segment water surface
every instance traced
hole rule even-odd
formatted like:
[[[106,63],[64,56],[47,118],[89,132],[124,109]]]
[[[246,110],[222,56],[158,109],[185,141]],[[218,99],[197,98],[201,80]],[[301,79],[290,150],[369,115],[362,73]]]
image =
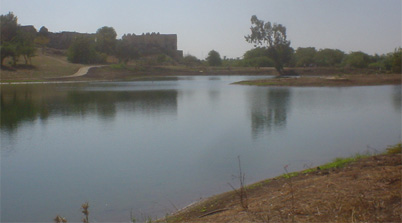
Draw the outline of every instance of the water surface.
[[[144,216],[162,216],[201,198],[232,189],[228,184],[237,185],[237,179],[233,176],[238,173],[237,157],[240,156],[243,170],[246,174],[246,184],[283,174],[283,166],[288,165],[290,172],[328,162],[336,157],[353,155],[358,152],[374,152],[401,141],[401,86],[347,87],[292,87],[260,87],[229,85],[233,82],[257,77],[227,76],[212,77],[198,76],[159,81],[61,84],[1,85],[1,222],[50,222],[58,213],[71,221],[81,221],[80,205],[86,201],[90,202],[90,221],[129,221],[130,211],[139,219]]]

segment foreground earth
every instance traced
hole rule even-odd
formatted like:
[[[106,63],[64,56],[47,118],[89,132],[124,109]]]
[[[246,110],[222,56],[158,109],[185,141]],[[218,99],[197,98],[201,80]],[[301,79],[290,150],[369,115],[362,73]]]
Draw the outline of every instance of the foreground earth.
[[[233,191],[213,197],[189,207],[169,217],[160,220],[160,222],[402,222],[401,201],[401,173],[402,169],[401,154],[396,154],[378,155],[360,159],[341,168],[324,169],[316,169],[310,173],[302,172],[293,177],[280,177],[260,182],[247,187],[247,198],[241,206],[239,194]]]

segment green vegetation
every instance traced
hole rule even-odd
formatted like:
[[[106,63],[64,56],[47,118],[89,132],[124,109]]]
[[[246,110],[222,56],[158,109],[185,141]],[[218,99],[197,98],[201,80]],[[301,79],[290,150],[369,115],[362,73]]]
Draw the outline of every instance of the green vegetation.
[[[4,60],[8,57],[12,57],[12,65],[16,65],[21,56],[25,59],[25,64],[29,64],[31,62],[31,58],[35,55],[35,49],[34,42],[36,30],[26,30],[21,28],[17,21],[18,19],[11,12],[6,15],[1,15],[0,17],[1,37],[0,41],[1,61],[1,66],[3,66]]]
[[[340,157],[336,158],[331,162],[322,165],[317,167],[318,168],[312,168],[304,170],[300,172],[293,172],[284,174],[279,177],[289,178],[297,176],[301,174],[301,173],[304,174],[313,172],[319,170],[324,170],[340,168],[344,167],[349,164],[353,162],[357,161],[361,159],[373,156],[374,155],[369,153],[363,154],[357,153],[357,154],[351,157],[342,158]],[[402,143],[399,143],[399,144],[388,146],[385,151],[384,154],[398,154],[402,153]]]
[[[121,39],[116,39],[117,35],[113,27],[102,26],[95,34],[67,33],[59,42],[50,41],[50,34],[47,28],[42,26],[38,32],[33,26],[20,26],[16,16],[11,12],[0,16],[1,26],[1,64],[2,68],[23,70],[21,63],[37,69],[40,65],[34,63],[34,57],[38,56],[36,49],[41,49],[43,55],[50,51],[58,51],[58,55],[66,57],[69,62],[82,64],[117,63],[128,65],[130,63],[139,64],[144,67],[159,66],[183,65],[187,67],[203,67],[210,66],[227,68],[236,67],[252,67],[256,68],[267,67],[273,67],[281,74],[286,74],[284,67],[327,67],[339,69],[367,69],[380,73],[401,73],[401,63],[402,47],[397,48],[391,53],[380,55],[369,55],[360,51],[346,53],[337,49],[317,49],[313,47],[300,47],[295,50],[290,46],[290,42],[287,38],[285,25],[261,21],[254,14],[251,18],[251,33],[245,37],[247,42],[254,44],[255,48],[249,50],[244,53],[243,58],[232,58],[222,57],[218,51],[214,50],[210,51],[207,58],[201,60],[189,54],[181,58],[167,49],[162,49],[158,45],[148,44],[141,46],[133,43],[134,34],[124,34]],[[59,46],[64,50],[47,49],[50,44],[52,47]],[[159,35],[154,33],[148,33],[144,36]]]
[[[390,154],[397,154],[402,153],[402,143],[397,144],[392,146],[388,146],[386,149],[387,152],[385,153]]]
[[[358,160],[362,158],[368,157],[370,155],[362,155],[358,154],[352,157],[344,158],[335,158],[332,162],[325,164],[321,166],[319,166],[319,169],[322,170],[330,169],[335,168],[339,168],[343,167],[347,164]]]
[[[104,63],[106,60],[107,55],[96,51],[96,43],[94,39],[89,37],[77,37],[72,43],[68,50],[67,57],[68,61],[72,62],[73,63],[90,64],[99,63]]]
[[[222,64],[222,60],[219,53],[217,51],[213,50],[212,50],[208,53],[208,57],[206,58],[206,62],[207,61],[209,66],[221,66]]]
[[[201,65],[201,61],[196,57],[192,55],[185,55],[182,60],[182,62],[185,66],[190,67]]]
[[[245,36],[247,42],[256,44],[255,46],[263,45],[267,45],[266,47],[268,57],[273,61],[275,69],[280,73],[278,74],[284,74],[284,67],[291,59],[293,52],[293,48],[290,47],[290,41],[287,40],[286,31],[286,27],[280,24],[275,23],[272,25],[270,21],[266,23],[262,20],[259,20],[254,14],[251,18],[252,27],[250,28],[251,32],[251,35]]]

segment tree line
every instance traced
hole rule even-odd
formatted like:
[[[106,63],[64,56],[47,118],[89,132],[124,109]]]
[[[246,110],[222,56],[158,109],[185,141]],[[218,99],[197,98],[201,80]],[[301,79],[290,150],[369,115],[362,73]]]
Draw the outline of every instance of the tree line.
[[[401,73],[401,62],[402,48],[398,47],[392,52],[381,55],[369,55],[361,51],[346,53],[337,49],[315,49],[315,47],[300,47],[295,50],[290,46],[291,42],[287,40],[286,27],[280,24],[265,22],[257,18],[254,14],[251,19],[252,26],[250,28],[251,34],[245,36],[245,40],[254,45],[255,48],[245,52],[242,59],[229,59],[225,58],[221,60],[218,52],[212,50],[206,59],[209,65],[215,66],[220,65],[250,67],[274,67],[280,74],[284,74],[284,67],[332,67],[369,68],[381,71],[385,71]]]
[[[254,45],[254,48],[244,53],[243,58],[230,59],[225,57],[221,58],[220,54],[215,50],[211,50],[203,61],[191,55],[187,55],[177,61],[187,66],[197,66],[203,64],[211,66],[266,67],[273,67],[281,74],[285,74],[284,67],[337,67],[368,68],[397,73],[401,73],[401,57],[402,51],[401,47],[397,48],[391,53],[380,55],[369,55],[361,51],[346,53],[337,49],[316,49],[312,47],[300,47],[295,50],[291,47],[291,43],[287,38],[285,25],[262,21],[253,14],[251,21],[250,34],[245,36],[245,40]],[[83,36],[77,36],[72,42],[67,51],[67,58],[70,62],[88,64],[105,63],[108,56],[114,56],[122,63],[126,64],[131,61],[155,52],[159,53],[158,62],[165,61],[169,58],[169,53],[162,49],[147,53],[147,49],[131,44],[129,36],[124,35],[121,39],[116,39],[117,35],[113,27],[104,26],[98,29],[95,35]],[[11,12],[6,15],[0,15],[1,29],[1,66],[5,58],[10,57],[14,66],[22,56],[26,64],[30,64],[30,59],[34,56],[36,47],[45,48],[49,42],[49,33],[46,27],[41,27],[39,32],[25,29],[17,23],[17,17]]]
[[[11,12],[6,15],[1,15],[0,17],[1,37],[0,42],[1,60],[1,64],[3,67],[4,59],[11,56],[12,60],[12,65],[16,65],[20,57],[23,56],[26,64],[30,63],[30,59],[35,55],[35,44],[34,46],[35,35],[32,33],[23,29],[19,26],[17,22],[17,18]]]

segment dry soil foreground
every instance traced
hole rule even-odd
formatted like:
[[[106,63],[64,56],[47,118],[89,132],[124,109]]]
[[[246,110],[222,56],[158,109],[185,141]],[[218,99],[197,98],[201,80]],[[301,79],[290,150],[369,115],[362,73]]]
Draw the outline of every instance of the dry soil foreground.
[[[249,187],[247,191],[248,209],[243,208],[240,204],[239,196],[233,192],[218,195],[188,208],[162,221],[173,222],[401,222],[401,176],[402,166],[400,154],[392,155],[379,155],[361,159],[342,168],[326,170],[318,170],[308,173],[302,173],[297,176],[290,178],[281,177],[264,181]]]

